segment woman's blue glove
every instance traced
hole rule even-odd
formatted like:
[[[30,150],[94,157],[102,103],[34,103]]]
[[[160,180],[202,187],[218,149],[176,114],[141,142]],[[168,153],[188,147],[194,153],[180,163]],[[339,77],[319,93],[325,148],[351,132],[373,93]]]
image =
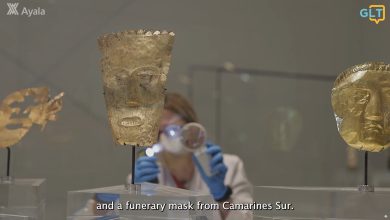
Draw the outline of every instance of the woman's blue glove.
[[[210,165],[212,175],[208,177],[197,158],[193,154],[193,160],[203,179],[209,188],[210,191],[214,198],[214,200],[218,201],[226,197],[230,193],[231,195],[231,189],[224,184],[225,177],[227,172],[227,166],[224,164],[222,152],[220,147],[216,145],[211,144],[207,144],[206,153],[211,156]]]
[[[143,156],[136,160],[135,169],[134,182],[136,183],[149,182],[153,182],[158,178],[158,174],[160,171],[158,166],[156,162],[157,158],[155,156],[151,157]]]

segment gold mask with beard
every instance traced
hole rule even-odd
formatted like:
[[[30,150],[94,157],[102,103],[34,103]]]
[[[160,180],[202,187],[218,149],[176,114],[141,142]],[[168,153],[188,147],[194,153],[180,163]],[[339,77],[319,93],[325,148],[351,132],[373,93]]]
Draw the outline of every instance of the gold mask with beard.
[[[171,53],[174,40],[174,33],[165,31],[149,31],[141,30],[135,31],[131,30],[118,33],[107,34],[98,39],[99,46],[102,53],[101,65],[104,85],[104,93],[107,111],[115,143],[122,145],[143,146],[152,146],[157,140],[159,124],[164,104],[165,92],[165,86],[171,58]]]

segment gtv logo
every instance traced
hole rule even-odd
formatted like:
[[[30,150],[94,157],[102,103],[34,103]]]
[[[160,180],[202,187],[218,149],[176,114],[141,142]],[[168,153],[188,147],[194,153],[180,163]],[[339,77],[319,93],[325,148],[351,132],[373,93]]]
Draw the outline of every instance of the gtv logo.
[[[376,23],[377,25],[380,22],[385,20],[386,11],[385,10],[385,5],[369,5],[369,8],[364,8],[360,10],[360,16],[363,18],[369,18],[369,20]]]

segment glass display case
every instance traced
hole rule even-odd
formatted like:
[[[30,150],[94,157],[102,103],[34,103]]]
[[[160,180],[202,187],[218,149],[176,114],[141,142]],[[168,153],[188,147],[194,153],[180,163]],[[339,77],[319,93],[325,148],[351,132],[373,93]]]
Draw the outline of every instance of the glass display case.
[[[188,77],[182,80],[188,88],[187,94],[194,106],[201,123],[206,129],[211,141],[221,146],[224,153],[236,154],[243,160],[247,174],[254,185],[306,185],[313,186],[354,187],[363,183],[364,152],[350,150],[338,133],[331,102],[331,91],[336,78],[335,73],[330,72],[326,73],[293,72],[289,70],[273,71],[227,66],[192,65]],[[390,169],[385,166],[390,157],[385,154],[370,154],[369,167],[373,172],[369,173],[369,181],[378,186],[389,187],[390,181],[385,177],[390,175]],[[382,171],[375,175],[374,171]]]
[[[0,214],[0,220],[34,220],[34,218],[26,216],[19,215],[5,214]]]
[[[0,219],[9,220],[28,220],[41,220],[45,219],[45,207],[46,203],[45,198],[45,193],[46,187],[44,179],[22,179],[2,178],[0,181]]]
[[[201,220],[212,219],[219,214],[217,211],[209,210],[192,209],[187,207],[190,203],[195,205],[199,202],[206,204],[212,204],[214,201],[210,195],[200,193],[156,184],[146,183],[142,183],[139,190],[127,190],[124,185],[101,188],[73,191],[68,192],[67,205],[67,219],[72,220],[107,219],[159,219],[197,219]]]
[[[258,203],[270,203],[273,209],[267,210],[254,210],[254,219],[264,220],[267,219],[282,219],[286,220],[305,219],[320,219],[367,220],[386,219],[390,218],[390,208],[389,204],[390,198],[390,188],[376,188],[374,192],[360,192],[355,188],[338,188],[304,187],[274,187],[260,186],[255,188],[255,195],[254,200]]]

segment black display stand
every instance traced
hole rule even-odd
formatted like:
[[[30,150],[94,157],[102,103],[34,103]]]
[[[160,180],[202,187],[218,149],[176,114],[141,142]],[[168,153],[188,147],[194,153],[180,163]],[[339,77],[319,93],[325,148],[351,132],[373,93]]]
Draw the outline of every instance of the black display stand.
[[[134,185],[135,173],[135,146],[132,146],[132,169],[131,180],[131,184]]]
[[[364,154],[364,184],[358,186],[358,190],[361,192],[374,192],[374,186],[369,185],[368,182],[368,151],[365,151]]]
[[[369,152],[365,151],[364,167],[364,185],[368,185],[368,153]]]
[[[7,178],[11,177],[10,176],[10,172],[11,158],[11,151],[10,147],[6,147],[7,151],[7,159],[6,174]]]

